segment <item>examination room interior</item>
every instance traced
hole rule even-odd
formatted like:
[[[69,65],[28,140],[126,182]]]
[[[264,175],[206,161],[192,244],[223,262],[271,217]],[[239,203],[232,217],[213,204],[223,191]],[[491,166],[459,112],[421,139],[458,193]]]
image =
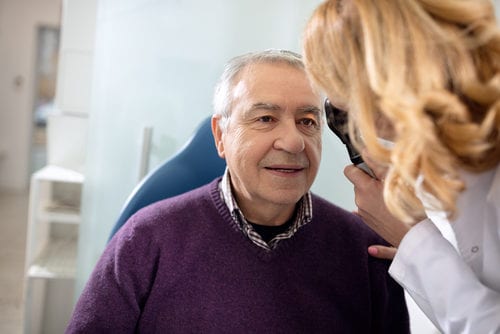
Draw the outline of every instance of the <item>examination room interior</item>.
[[[300,52],[301,32],[313,9],[319,4],[319,0],[72,0],[0,0],[0,333],[62,333],[76,299],[106,243],[110,232],[124,202],[142,177],[182,147],[199,123],[212,112],[211,101],[214,85],[226,60],[240,53],[271,48],[283,48]],[[355,210],[352,186],[343,175],[343,167],[350,163],[344,147],[330,131],[323,131],[323,157],[318,176],[311,190],[349,210]],[[439,333],[408,296],[412,332],[418,334]],[[500,0],[494,2],[499,17]]]

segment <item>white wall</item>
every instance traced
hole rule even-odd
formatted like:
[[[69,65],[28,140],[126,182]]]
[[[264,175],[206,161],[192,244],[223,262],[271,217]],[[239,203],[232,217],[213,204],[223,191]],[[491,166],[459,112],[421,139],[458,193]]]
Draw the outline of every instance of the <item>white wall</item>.
[[[55,105],[56,113],[48,119],[47,133],[48,137],[47,150],[47,163],[81,172],[84,172],[85,161],[87,148],[87,137],[88,119],[91,102],[92,78],[95,41],[96,15],[97,0],[75,1],[64,0],[62,11],[62,26]]]
[[[34,91],[34,83],[36,47],[36,27],[40,24],[59,26],[61,0],[0,0],[0,156],[0,189],[6,189],[18,191],[26,189],[28,185],[31,142],[32,114]]]
[[[84,118],[88,117],[91,101],[91,90],[93,62],[93,55],[95,43],[96,13],[97,0],[79,1],[71,1],[65,0],[63,5],[61,42],[60,53],[60,60],[57,85],[56,104],[59,110],[66,115],[72,115]]]

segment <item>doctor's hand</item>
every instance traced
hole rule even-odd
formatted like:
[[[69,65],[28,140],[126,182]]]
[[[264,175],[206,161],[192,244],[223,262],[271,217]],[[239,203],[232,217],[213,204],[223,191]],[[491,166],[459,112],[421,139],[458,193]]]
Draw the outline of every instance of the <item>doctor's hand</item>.
[[[353,165],[347,166],[344,170],[344,174],[354,186],[355,202],[358,208],[357,215],[361,217],[366,224],[384,239],[394,247],[386,247],[381,245],[376,245],[370,246],[368,250],[369,254],[377,258],[392,259],[397,251],[395,247],[398,247],[402,239],[412,226],[400,221],[391,214],[384,203],[383,194],[383,177],[385,172],[379,169],[373,168],[373,164],[369,164],[377,177],[377,179],[372,178],[363,171]]]
[[[391,260],[395,257],[397,250],[397,248],[391,246],[377,245],[372,245],[368,247],[368,252],[371,256],[382,259],[386,259]],[[364,220],[358,212],[359,211],[354,211],[353,213],[358,216]]]

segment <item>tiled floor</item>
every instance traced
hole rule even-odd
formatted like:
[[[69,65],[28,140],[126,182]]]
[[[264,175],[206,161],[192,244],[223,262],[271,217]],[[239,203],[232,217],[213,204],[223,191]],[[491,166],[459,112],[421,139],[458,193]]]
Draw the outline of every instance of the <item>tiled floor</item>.
[[[13,193],[4,193],[0,192],[0,334],[20,334],[22,331],[22,303],[24,262],[26,238],[28,203],[28,193],[19,194]]]

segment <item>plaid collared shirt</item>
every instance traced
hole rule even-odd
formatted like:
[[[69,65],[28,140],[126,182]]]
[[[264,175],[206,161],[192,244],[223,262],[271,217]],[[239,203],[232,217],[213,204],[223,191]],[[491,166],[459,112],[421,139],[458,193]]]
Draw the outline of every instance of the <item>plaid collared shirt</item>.
[[[219,186],[221,197],[227,206],[230,212],[232,217],[245,235],[256,245],[269,251],[275,249],[278,243],[282,240],[287,239],[293,236],[299,228],[310,222],[312,219],[312,201],[310,192],[307,192],[301,199],[298,204],[296,211],[295,219],[292,225],[284,232],[278,234],[268,242],[265,242],[260,235],[255,230],[251,224],[247,221],[238,206],[232,192],[230,177],[227,167]]]

